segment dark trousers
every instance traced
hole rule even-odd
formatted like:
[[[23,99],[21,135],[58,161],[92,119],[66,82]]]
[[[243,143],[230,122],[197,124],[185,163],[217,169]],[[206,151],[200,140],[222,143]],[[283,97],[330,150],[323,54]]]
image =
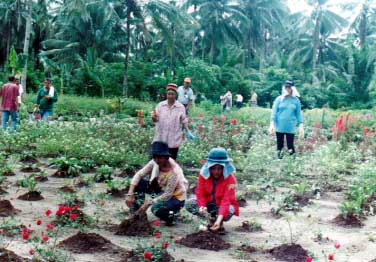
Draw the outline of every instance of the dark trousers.
[[[286,136],[287,147],[290,154],[291,155],[295,153],[294,144],[294,134],[276,132],[277,142],[277,149],[279,152],[279,157],[283,156],[281,154],[281,153],[284,146],[284,139]]]
[[[179,148],[169,148],[169,153],[170,153],[172,158],[175,160],[177,159],[177,155],[178,155]]]
[[[175,198],[170,198],[169,200],[156,203],[152,205],[151,209],[152,213],[162,220],[168,223],[172,223],[174,219],[174,215],[177,214],[184,205],[185,201],[181,201]],[[145,201],[145,194],[151,194],[152,196],[156,196],[162,193],[162,191],[158,184],[157,179],[155,179],[150,183],[142,178],[139,183],[135,189],[135,197],[136,203],[132,206],[131,211],[133,212],[137,211],[140,207]]]

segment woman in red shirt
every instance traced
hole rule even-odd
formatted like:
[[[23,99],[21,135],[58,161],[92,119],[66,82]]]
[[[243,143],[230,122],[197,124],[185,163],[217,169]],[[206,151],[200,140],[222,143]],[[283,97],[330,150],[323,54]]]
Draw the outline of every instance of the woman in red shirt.
[[[210,151],[206,162],[201,169],[198,179],[196,194],[197,199],[190,200],[186,205],[186,209],[193,214],[201,216],[210,215],[210,230],[215,231],[223,231],[223,221],[227,221],[234,215],[239,216],[239,207],[236,198],[236,179],[234,175],[235,169],[231,162],[232,160],[229,158],[226,150],[222,148],[215,148]]]

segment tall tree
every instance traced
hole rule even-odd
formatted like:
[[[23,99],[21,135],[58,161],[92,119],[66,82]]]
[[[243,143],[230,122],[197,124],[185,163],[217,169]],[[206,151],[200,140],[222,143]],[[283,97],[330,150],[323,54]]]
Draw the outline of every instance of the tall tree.
[[[27,15],[26,22],[25,37],[24,44],[23,53],[26,58],[25,64],[23,69],[22,74],[21,83],[24,89],[24,93],[26,94],[27,88],[26,84],[27,74],[27,70],[29,51],[29,47],[31,31],[32,15],[33,2],[32,0],[28,0],[27,3]]]

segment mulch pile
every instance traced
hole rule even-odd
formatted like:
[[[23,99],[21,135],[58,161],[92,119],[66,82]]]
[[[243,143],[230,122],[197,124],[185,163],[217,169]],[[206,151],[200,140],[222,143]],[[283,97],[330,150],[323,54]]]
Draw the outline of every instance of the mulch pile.
[[[65,249],[75,253],[86,253],[103,252],[107,252],[117,250],[120,252],[121,248],[113,244],[105,238],[95,233],[82,233],[80,232],[60,242],[58,246],[62,247]]]
[[[30,173],[41,172],[41,169],[37,167],[33,167],[30,166],[26,167],[25,167],[20,170],[22,172],[26,173]]]
[[[14,208],[12,204],[11,204],[9,200],[0,200],[0,217],[4,217],[16,215],[20,211]]]
[[[69,186],[65,185],[67,186],[60,187],[59,190],[60,191],[66,193],[75,193],[76,191],[73,187]]]
[[[114,231],[115,231],[115,235],[138,236],[149,236],[153,235],[154,230],[147,220],[147,217],[143,216],[139,218],[137,218],[137,217],[124,220],[117,226],[115,226]]]
[[[193,248],[197,248],[201,249],[218,251],[221,250],[229,249],[231,245],[220,238],[221,237],[217,234],[213,233],[209,231],[201,231],[188,235],[181,239],[176,241],[176,243],[189,247]]]
[[[305,261],[308,255],[308,252],[299,245],[295,244],[284,244],[282,245],[269,250],[268,252],[272,254],[272,256],[279,260],[281,260],[291,262],[300,262]]]
[[[334,223],[340,226],[349,227],[362,227],[363,225],[363,224],[359,218],[353,215],[348,215],[345,217],[344,217],[340,214],[334,219]]]
[[[29,261],[31,260],[27,259],[21,257],[17,255],[13,252],[9,250],[2,248],[0,248],[0,262],[23,262]]]
[[[3,176],[15,176],[16,174],[14,172],[10,171],[11,172],[7,172],[3,173]]]
[[[43,200],[44,198],[41,194],[40,192],[36,191],[30,191],[32,192],[28,192],[18,197],[18,199],[28,201],[36,201]]]

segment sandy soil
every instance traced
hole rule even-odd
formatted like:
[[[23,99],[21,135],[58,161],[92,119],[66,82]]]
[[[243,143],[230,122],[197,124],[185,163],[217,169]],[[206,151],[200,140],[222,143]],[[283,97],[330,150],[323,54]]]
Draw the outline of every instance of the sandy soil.
[[[271,206],[265,200],[257,203],[248,199],[248,205],[241,209],[241,217],[235,217],[225,225],[227,233],[223,238],[233,246],[225,251],[218,252],[188,248],[178,245],[168,251],[177,259],[184,259],[184,261],[216,262],[249,261],[274,261],[278,262],[284,260],[277,260],[265,251],[271,248],[293,241],[299,244],[317,257],[317,261],[325,261],[326,254],[333,253],[337,262],[369,262],[376,258],[376,241],[376,217],[372,216],[365,220],[363,228],[346,228],[335,225],[332,221],[339,213],[338,204],[345,199],[343,193],[334,193],[328,192],[319,200],[314,200],[312,205],[303,208],[301,212],[295,213],[287,213],[281,218],[274,217],[270,212]],[[37,228],[35,222],[38,218],[42,218],[44,223],[51,222],[52,218],[45,219],[44,211],[49,208],[54,212],[61,201],[61,196],[58,192],[58,188],[70,183],[71,179],[64,179],[49,177],[49,181],[37,184],[45,199],[33,202],[20,200],[16,198],[27,191],[14,186],[15,181],[23,176],[18,165],[15,169],[16,176],[7,178],[8,187],[5,189],[10,193],[2,198],[10,200],[15,208],[22,211],[15,218],[25,225],[32,225],[32,228]],[[120,213],[126,209],[123,199],[113,198],[106,201],[104,206],[100,208],[90,202],[83,209],[86,214],[93,215],[97,213],[99,220],[97,224],[98,228],[91,230],[110,240],[114,244],[127,249],[135,247],[139,241],[144,243],[151,242],[152,238],[142,238],[119,236],[105,229],[108,224],[118,224],[122,217]],[[190,222],[180,222],[174,227],[161,227],[162,231],[180,238],[195,231],[200,222],[195,218]],[[118,261],[114,255],[102,253],[92,254],[70,254],[70,261],[90,262],[101,261]],[[23,241],[18,237],[13,238],[5,238],[3,242],[8,248],[21,256],[30,258],[28,252],[31,246]],[[235,229],[244,221],[253,218],[262,225],[263,231],[259,232],[240,232]],[[104,184],[98,183],[89,188],[79,188],[79,193],[89,197],[94,193],[105,192]],[[249,254],[236,250],[243,244],[255,247],[262,251]],[[62,240],[76,233],[76,229],[67,229],[61,237]],[[51,176],[56,170],[50,169],[45,165],[40,166]],[[315,241],[315,238],[320,231],[326,241]],[[337,241],[341,244],[341,248],[336,250],[333,245]],[[152,221],[157,219],[150,213],[148,218]],[[44,159],[42,163],[48,163]]]

